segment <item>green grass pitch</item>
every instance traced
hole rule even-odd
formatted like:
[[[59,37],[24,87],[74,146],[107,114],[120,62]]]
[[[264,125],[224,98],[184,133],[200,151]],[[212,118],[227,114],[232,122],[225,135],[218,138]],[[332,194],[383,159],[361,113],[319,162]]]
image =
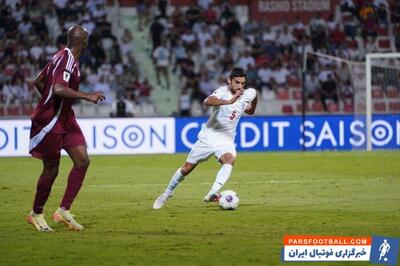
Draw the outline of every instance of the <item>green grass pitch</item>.
[[[52,214],[58,206],[65,188],[66,179],[71,163],[68,157],[62,158],[59,176],[55,183],[45,210],[49,224],[55,229],[55,233],[38,233],[32,226],[27,224],[25,218],[31,208],[37,177],[41,170],[41,162],[32,158],[0,158],[0,265],[212,265],[279,265],[284,234],[293,234],[352,236],[367,236],[378,235],[400,237],[400,152],[381,152],[320,152],[298,153],[239,153],[231,178],[224,188],[236,191],[240,197],[240,207],[234,211],[223,211],[214,204],[206,204],[201,201],[209,189],[219,168],[214,158],[202,164],[176,189],[174,197],[159,211],[152,210],[153,201],[164,189],[174,171],[184,162],[186,154],[166,155],[108,156],[91,156],[91,164],[84,185],[71,210],[86,228],[81,232],[72,232],[50,220]],[[286,265],[370,265],[369,262],[328,263],[286,263]]]

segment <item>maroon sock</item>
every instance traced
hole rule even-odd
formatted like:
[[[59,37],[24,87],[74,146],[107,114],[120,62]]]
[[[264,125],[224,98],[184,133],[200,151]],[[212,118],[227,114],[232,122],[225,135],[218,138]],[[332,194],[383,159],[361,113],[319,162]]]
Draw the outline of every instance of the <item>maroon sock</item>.
[[[73,167],[69,175],[68,179],[68,183],[60,207],[66,210],[69,210],[72,204],[82,185],[86,172],[87,168],[79,168]]]
[[[55,178],[53,178],[47,177],[42,174],[39,178],[37,184],[37,188],[34,201],[33,207],[33,211],[38,214],[42,213],[43,212],[43,208],[46,203],[48,198],[51,191],[51,188],[54,182]]]

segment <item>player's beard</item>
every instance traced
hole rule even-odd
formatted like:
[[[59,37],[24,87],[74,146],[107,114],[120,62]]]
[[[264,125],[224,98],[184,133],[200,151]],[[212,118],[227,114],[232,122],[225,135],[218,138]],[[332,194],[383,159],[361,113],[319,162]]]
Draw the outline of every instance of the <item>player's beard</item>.
[[[235,94],[239,92],[239,91],[243,91],[243,89],[241,88],[232,88],[231,91],[234,95]]]
[[[229,88],[230,86],[230,90],[232,94],[234,94],[241,90],[244,90],[239,87],[237,88],[233,87],[235,86],[230,85]]]

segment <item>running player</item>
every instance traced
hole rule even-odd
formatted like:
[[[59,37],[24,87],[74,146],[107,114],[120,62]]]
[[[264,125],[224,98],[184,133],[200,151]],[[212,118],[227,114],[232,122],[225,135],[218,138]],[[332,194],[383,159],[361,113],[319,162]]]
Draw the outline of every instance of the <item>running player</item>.
[[[206,160],[213,154],[222,166],[218,172],[215,181],[210,190],[204,198],[204,202],[213,202],[218,200],[219,196],[218,192],[229,178],[236,158],[236,151],[234,143],[235,133],[239,120],[243,113],[254,114],[257,104],[257,94],[255,89],[251,88],[244,90],[246,75],[245,71],[240,68],[233,68],[228,79],[228,85],[220,87],[204,100],[205,105],[214,107],[213,111],[204,128],[199,132],[197,141],[189,154],[187,159],[183,166],[176,171],[172,177],[169,184],[164,192],[155,201],[153,205],[153,209],[160,209],[172,195],[175,188],[200,163]]]

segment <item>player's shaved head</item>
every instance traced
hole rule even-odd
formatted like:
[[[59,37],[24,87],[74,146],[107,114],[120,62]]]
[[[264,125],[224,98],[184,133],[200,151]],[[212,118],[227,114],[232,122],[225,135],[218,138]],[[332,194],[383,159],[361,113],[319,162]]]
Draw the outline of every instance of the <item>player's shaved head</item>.
[[[78,26],[73,26],[69,28],[67,37],[68,43],[69,44],[73,47],[80,47],[85,48],[87,45],[87,40],[89,35],[86,29],[81,26],[77,25]]]

